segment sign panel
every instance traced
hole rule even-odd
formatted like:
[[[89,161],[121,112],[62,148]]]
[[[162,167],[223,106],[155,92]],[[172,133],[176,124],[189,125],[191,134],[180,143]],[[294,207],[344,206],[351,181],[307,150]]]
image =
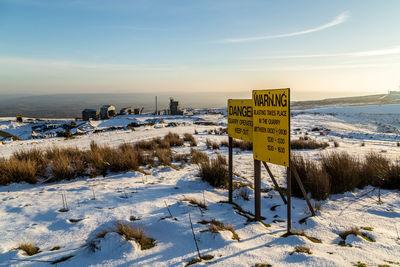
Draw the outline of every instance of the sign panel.
[[[253,112],[252,99],[235,100],[229,99],[228,102],[228,136],[250,142],[253,142],[253,134],[252,136],[253,128],[253,121],[252,116]]]
[[[288,167],[289,166],[290,148],[290,89],[274,89],[270,90],[253,90],[252,96],[253,106],[253,155],[254,159]]]

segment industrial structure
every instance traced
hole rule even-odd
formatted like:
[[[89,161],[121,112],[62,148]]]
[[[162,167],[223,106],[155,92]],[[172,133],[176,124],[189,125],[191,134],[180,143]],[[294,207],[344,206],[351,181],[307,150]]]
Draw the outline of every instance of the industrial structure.
[[[120,115],[129,115],[133,114],[133,110],[132,107],[124,107],[126,108],[122,108],[120,111]]]
[[[115,116],[116,115],[115,110],[115,106],[111,105],[105,105],[100,108],[100,119],[104,120]]]
[[[170,98],[169,110],[169,114],[172,115],[183,115],[183,111],[181,109],[180,111],[179,105],[179,101],[174,101],[174,99],[172,98]]]
[[[94,109],[86,109],[82,111],[82,119],[83,121],[96,120],[99,118],[99,114],[98,110]]]

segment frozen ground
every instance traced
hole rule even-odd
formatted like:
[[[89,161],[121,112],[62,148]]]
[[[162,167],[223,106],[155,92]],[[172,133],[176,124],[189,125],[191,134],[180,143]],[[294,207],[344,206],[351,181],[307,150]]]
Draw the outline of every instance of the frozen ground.
[[[91,179],[85,178],[59,183],[34,185],[14,184],[0,188],[0,266],[47,266],[52,261],[68,256],[73,256],[57,266],[183,266],[197,254],[190,227],[188,215],[191,215],[202,255],[208,254],[214,256],[212,260],[198,264],[216,266],[253,266],[259,262],[276,266],[351,266],[360,262],[373,266],[383,265],[400,266],[400,196],[398,191],[382,191],[382,204],[377,203],[377,193],[371,187],[335,196],[321,203],[321,210],[317,212],[317,216],[306,219],[303,223],[298,222],[309,215],[304,200],[292,199],[293,229],[302,230],[308,235],[320,239],[323,243],[315,243],[302,236],[280,237],[286,232],[286,209],[276,191],[272,190],[272,183],[263,169],[262,174],[262,215],[264,224],[257,222],[249,222],[231,205],[220,202],[227,200],[227,190],[212,188],[197,177],[198,167],[189,163],[177,170],[169,167],[148,168],[148,176],[138,172],[117,173]],[[347,112],[346,108],[312,110],[295,113],[292,119],[292,139],[307,134],[312,138],[329,142],[330,146],[324,150],[294,151],[319,160],[321,154],[333,151],[344,151],[361,156],[373,150],[396,161],[400,156],[397,131],[383,131],[379,124],[396,126],[397,110],[382,112],[388,107],[382,106],[368,115],[361,108]],[[71,140],[57,138],[9,142],[0,146],[1,155],[8,158],[15,150],[35,147],[60,146],[76,146],[83,149],[88,148],[90,141],[116,146],[124,142],[133,143],[141,139],[164,135],[169,131],[181,134],[198,130],[200,134],[194,135],[199,144],[198,148],[213,156],[217,153],[227,155],[227,147],[216,151],[207,150],[205,144],[206,138],[218,141],[227,139],[226,135],[211,135],[204,131],[220,127],[194,125],[191,118],[179,118],[179,126],[166,128],[168,122],[129,130],[120,130],[83,135]],[[100,250],[92,252],[84,245],[98,233],[111,227],[118,220],[131,224],[143,226],[149,236],[156,240],[156,246],[148,250],[140,250],[136,242],[123,240],[120,236],[112,233],[108,234],[99,243]],[[252,152],[234,152],[234,170],[239,180],[253,182]],[[231,231],[218,233],[202,232],[208,226],[198,223],[202,219],[207,220],[216,219],[224,223],[231,223],[240,237],[240,241],[233,240]],[[345,241],[346,246],[338,246],[341,239],[337,234],[352,227],[366,228],[360,231],[369,236],[375,243],[350,234]],[[20,251],[12,249],[24,242],[30,242],[39,247],[41,252],[31,257],[26,256]],[[234,192],[235,202],[246,211],[253,212],[253,192],[249,190],[250,200],[246,201],[238,196],[238,191]],[[185,197],[207,202],[207,209],[201,210],[185,201],[180,201]],[[283,168],[271,165],[271,169],[283,187],[285,178]],[[226,121],[222,115],[203,115],[205,120],[225,125]],[[293,253],[297,244],[311,249],[312,254]],[[62,207],[62,193],[67,197],[69,212],[58,212]],[[172,148],[177,153],[189,152],[191,147]],[[177,219],[169,218],[166,202],[172,214]],[[133,222],[129,220],[131,216],[141,219]],[[340,143],[339,147],[332,146],[334,140]],[[380,113],[391,119],[383,120]],[[51,251],[55,246],[60,246],[59,250]]]

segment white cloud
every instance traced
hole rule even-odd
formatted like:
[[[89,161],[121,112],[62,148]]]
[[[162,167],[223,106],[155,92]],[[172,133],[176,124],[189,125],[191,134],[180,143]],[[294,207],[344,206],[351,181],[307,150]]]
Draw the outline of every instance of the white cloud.
[[[287,59],[306,58],[310,58],[331,57],[343,56],[350,57],[366,57],[379,56],[392,55],[396,55],[400,54],[400,46],[396,46],[392,47],[375,50],[370,50],[354,52],[338,53],[334,53],[328,54],[330,53],[318,54],[313,54],[291,55],[287,55],[273,56],[261,57],[264,59]]]
[[[268,35],[252,37],[238,38],[226,39],[221,42],[228,43],[238,43],[251,42],[269,39],[273,39],[280,38],[289,37],[307,34],[323,30],[340,24],[346,21],[349,17],[349,11],[348,13],[347,11],[340,14],[331,21],[325,24],[309,29],[306,30],[289,33],[280,34],[274,35]]]

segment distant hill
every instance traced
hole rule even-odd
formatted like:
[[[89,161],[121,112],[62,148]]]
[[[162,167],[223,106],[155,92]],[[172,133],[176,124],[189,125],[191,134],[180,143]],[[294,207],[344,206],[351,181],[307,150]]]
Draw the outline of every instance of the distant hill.
[[[332,105],[341,106],[364,105],[371,105],[394,104],[400,104],[400,92],[396,91],[392,91],[387,94],[383,94],[371,95],[354,97],[332,98],[320,100],[306,101],[296,101],[292,102],[292,109],[306,109],[319,107]]]
[[[238,99],[248,98],[252,96],[248,92],[234,93],[218,92],[212,93],[208,92],[196,93],[171,93],[156,93],[106,94],[67,94],[45,95],[0,95],[0,117],[13,117],[19,114],[25,117],[52,118],[70,118],[81,117],[82,110],[89,108],[99,108],[103,105],[110,104],[116,106],[117,112],[124,107],[144,108],[144,112],[153,112],[155,109],[155,96],[158,95],[158,109],[168,109],[169,97],[173,97],[180,102],[180,107],[203,108],[210,108],[225,107],[227,103],[227,98]],[[400,103],[400,92],[394,91],[388,94],[371,95],[355,97],[332,98],[320,100],[308,101],[292,101],[292,108],[298,110],[331,105],[342,105],[342,106]]]

